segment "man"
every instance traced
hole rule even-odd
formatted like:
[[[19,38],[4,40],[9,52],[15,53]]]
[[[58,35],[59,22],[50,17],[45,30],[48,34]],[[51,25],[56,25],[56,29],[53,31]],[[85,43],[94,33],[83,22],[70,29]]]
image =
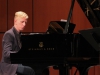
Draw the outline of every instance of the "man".
[[[24,66],[21,64],[11,64],[10,57],[10,53],[17,53],[21,48],[20,37],[20,33],[25,27],[27,22],[28,16],[25,12],[19,11],[15,13],[14,22],[14,26],[12,28],[5,32],[5,33],[2,40],[2,50],[3,48],[2,55],[1,64],[0,65],[1,69],[0,73],[1,72],[0,74],[3,75],[15,75],[17,73],[19,75],[19,74],[24,75],[35,75],[35,74],[34,70],[30,67],[28,66]]]

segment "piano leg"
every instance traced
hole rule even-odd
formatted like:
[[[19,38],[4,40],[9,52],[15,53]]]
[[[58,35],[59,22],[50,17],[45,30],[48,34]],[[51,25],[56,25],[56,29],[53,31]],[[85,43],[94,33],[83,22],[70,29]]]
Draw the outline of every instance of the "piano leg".
[[[53,66],[54,69],[58,69],[59,71],[59,75],[70,75],[70,66],[67,64],[59,64],[61,65]]]
[[[80,75],[88,75],[88,70],[89,72],[90,67],[93,67],[90,65],[86,65],[80,64],[80,67],[79,65],[75,67],[77,68],[77,71],[79,71]],[[74,75],[76,75],[75,73]],[[82,67],[82,65],[83,65],[83,66]]]

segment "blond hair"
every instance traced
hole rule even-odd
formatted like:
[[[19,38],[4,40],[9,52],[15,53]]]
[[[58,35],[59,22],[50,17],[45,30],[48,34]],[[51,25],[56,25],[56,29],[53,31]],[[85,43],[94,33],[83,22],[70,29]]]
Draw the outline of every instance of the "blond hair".
[[[15,18],[14,16],[15,20],[18,16],[19,17],[28,19],[28,15],[24,12],[23,11],[19,11],[15,13]]]

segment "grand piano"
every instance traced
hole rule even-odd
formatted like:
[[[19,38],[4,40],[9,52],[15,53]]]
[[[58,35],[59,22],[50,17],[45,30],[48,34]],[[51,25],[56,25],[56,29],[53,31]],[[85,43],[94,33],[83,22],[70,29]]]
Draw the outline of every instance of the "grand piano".
[[[33,69],[37,70],[38,69],[42,70],[49,66],[53,66],[57,68],[55,69],[59,69],[58,65],[61,65],[61,68],[63,64],[67,64],[64,62],[66,62],[65,58],[67,57],[71,57],[73,54],[73,43],[74,35],[69,32],[73,32],[74,28],[75,28],[75,24],[70,23],[69,29],[70,29],[68,34],[62,34],[62,32],[61,27],[63,30],[63,28],[66,23],[66,22],[55,21],[51,21],[47,31],[46,33],[26,33],[21,35],[22,48],[21,49],[18,53],[13,53],[10,55],[11,59],[11,63],[15,64],[17,63],[30,66],[34,68]]]
[[[11,63],[15,64],[17,63],[27,65],[33,67],[33,68],[37,74],[38,75],[42,72],[46,73],[46,75],[49,75],[48,67],[51,66],[53,66],[54,69],[59,69],[59,74],[62,75],[69,75],[69,71],[74,65],[77,69],[74,75],[76,75],[77,70],[79,70],[80,74],[81,75],[87,75],[88,71],[91,66],[98,65],[100,60],[99,57],[100,51],[99,47],[100,39],[99,41],[100,36],[99,34],[100,30],[99,28],[95,28],[86,30],[80,30],[79,33],[73,33],[74,27],[75,29],[75,24],[71,23],[69,23],[70,18],[69,19],[68,17],[67,22],[57,21],[52,21],[49,23],[48,30],[44,33],[26,33],[21,35],[22,48],[21,49],[18,53],[11,53],[10,55],[11,59]],[[71,9],[72,7],[73,9],[74,2],[76,0],[73,0]],[[72,9],[70,10],[71,12],[72,10]],[[70,15],[68,16],[70,17]]]
[[[67,75],[68,74],[68,70],[72,68],[71,67],[75,66],[80,72],[80,75],[84,75],[84,73],[87,73],[88,68],[94,65],[100,64],[99,63],[99,45],[98,47],[99,42],[96,42],[96,46],[95,45],[94,46],[95,42],[91,41],[94,39],[90,40],[88,40],[92,38],[89,34],[93,33],[93,36],[95,35],[96,36],[94,33],[95,33],[94,29],[86,30],[79,31],[81,32],[79,33],[70,33],[74,31],[75,24],[70,23],[70,29],[67,34],[62,34],[60,27],[62,27],[63,30],[63,26],[67,23],[66,22],[56,21],[52,21],[51,20],[50,25],[46,33],[29,33],[21,35],[22,48],[21,49],[18,53],[13,53],[9,56],[11,56],[11,62],[14,63],[18,63],[26,65],[31,66],[35,69],[36,67],[36,71],[38,69],[42,70],[41,71],[47,67],[52,66],[55,68],[53,69],[59,69],[60,75],[65,75],[67,71]],[[97,36],[97,41],[99,37],[100,36]],[[98,27],[98,29],[99,30],[95,29],[96,30],[100,32]],[[88,37],[84,37],[85,34]],[[88,31],[93,30],[90,32]],[[89,39],[86,38],[89,37]],[[56,27],[55,25],[56,23]],[[88,32],[90,33],[87,33]]]

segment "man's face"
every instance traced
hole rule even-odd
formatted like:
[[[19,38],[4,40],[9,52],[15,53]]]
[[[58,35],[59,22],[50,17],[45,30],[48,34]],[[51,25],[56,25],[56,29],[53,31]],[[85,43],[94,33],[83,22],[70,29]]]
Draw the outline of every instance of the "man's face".
[[[15,22],[16,28],[19,32],[23,30],[25,28],[27,21],[27,20],[28,19],[19,17],[15,19]]]

